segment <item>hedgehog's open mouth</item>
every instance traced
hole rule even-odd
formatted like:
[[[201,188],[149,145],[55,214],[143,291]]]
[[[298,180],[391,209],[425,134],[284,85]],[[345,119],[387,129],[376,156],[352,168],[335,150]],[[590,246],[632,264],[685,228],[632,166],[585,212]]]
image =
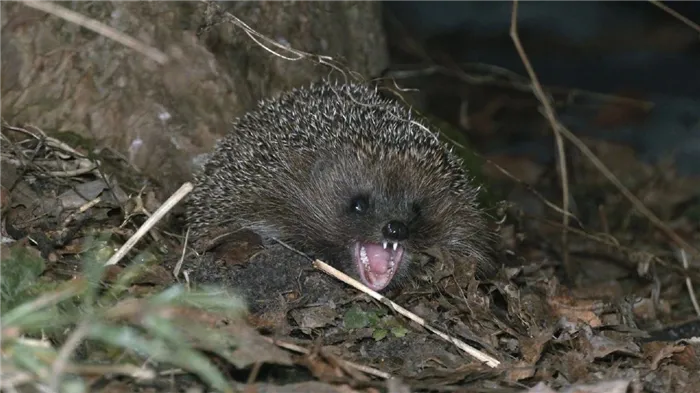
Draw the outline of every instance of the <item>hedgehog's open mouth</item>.
[[[356,243],[354,251],[354,257],[361,279],[365,285],[375,291],[379,291],[385,288],[390,282],[401,264],[404,252],[403,248],[397,243],[389,243],[384,240],[383,244],[365,243]]]

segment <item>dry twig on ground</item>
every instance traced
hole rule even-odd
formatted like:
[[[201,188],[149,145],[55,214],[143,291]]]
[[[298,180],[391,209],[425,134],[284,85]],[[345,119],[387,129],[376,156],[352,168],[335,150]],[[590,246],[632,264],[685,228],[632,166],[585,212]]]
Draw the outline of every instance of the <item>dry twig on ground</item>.
[[[493,357],[470,346],[462,341],[447,334],[431,326],[422,318],[402,307],[380,294],[372,290],[361,283],[342,272],[319,260],[314,260],[313,265],[318,269],[346,283],[388,306],[398,313],[418,324],[435,334],[444,340],[451,343],[474,358],[484,363],[488,366],[494,368],[498,367],[501,363]]]

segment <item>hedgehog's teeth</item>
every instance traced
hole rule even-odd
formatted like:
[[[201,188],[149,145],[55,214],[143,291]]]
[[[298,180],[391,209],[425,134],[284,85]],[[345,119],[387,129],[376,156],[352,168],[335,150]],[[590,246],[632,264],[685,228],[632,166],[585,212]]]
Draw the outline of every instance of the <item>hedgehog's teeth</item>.
[[[367,253],[367,252],[364,246],[361,246],[360,249],[360,258],[363,265],[366,269],[369,269],[369,259]]]
[[[396,251],[398,247],[398,243],[397,242],[393,242],[393,249],[394,253]]]
[[[388,243],[385,239],[382,244],[383,248],[383,249],[387,249],[388,245]]]

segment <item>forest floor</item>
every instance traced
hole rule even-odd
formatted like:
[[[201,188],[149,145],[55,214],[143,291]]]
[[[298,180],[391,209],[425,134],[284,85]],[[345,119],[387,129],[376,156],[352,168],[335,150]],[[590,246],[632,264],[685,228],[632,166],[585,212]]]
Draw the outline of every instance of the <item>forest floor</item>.
[[[2,391],[125,392],[129,391],[362,392],[689,392],[700,391],[700,310],[694,295],[700,281],[700,189],[697,177],[679,175],[668,165],[640,161],[632,148],[608,141],[577,137],[555,120],[536,113],[541,98],[521,90],[513,80],[511,88],[484,88],[469,119],[446,120],[427,112],[450,140],[460,139],[467,122],[487,141],[506,124],[528,124],[551,137],[552,122],[558,126],[566,178],[557,159],[551,167],[517,154],[480,155],[469,149],[459,149],[490,190],[484,204],[499,240],[494,256],[499,271],[478,281],[452,265],[437,266],[431,279],[388,295],[392,302],[372,296],[319,270],[319,265],[285,248],[266,250],[253,238],[241,238],[216,255],[196,255],[189,247],[181,206],[191,186],[187,183],[167,201],[157,200],[157,189],[118,153],[105,149],[97,154],[85,142],[68,134],[50,133],[30,125],[2,124],[2,234],[1,267]],[[598,124],[645,121],[641,100],[607,98],[600,101],[594,116]],[[256,284],[281,263],[289,274],[281,292],[255,295]],[[494,108],[512,105],[518,110],[501,112],[496,126]],[[561,204],[563,189],[571,197],[565,207]],[[550,148],[558,149],[557,138],[551,138]]]

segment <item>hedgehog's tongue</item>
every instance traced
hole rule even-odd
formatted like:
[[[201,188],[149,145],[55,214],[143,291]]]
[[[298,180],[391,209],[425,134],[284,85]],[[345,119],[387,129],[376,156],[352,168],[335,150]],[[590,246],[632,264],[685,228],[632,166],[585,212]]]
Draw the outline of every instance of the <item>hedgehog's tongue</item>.
[[[398,246],[395,252],[392,247],[383,248],[381,244],[365,243],[358,243],[356,251],[356,261],[361,278],[365,285],[376,291],[382,290],[389,284],[400,264],[403,252],[403,249]]]

